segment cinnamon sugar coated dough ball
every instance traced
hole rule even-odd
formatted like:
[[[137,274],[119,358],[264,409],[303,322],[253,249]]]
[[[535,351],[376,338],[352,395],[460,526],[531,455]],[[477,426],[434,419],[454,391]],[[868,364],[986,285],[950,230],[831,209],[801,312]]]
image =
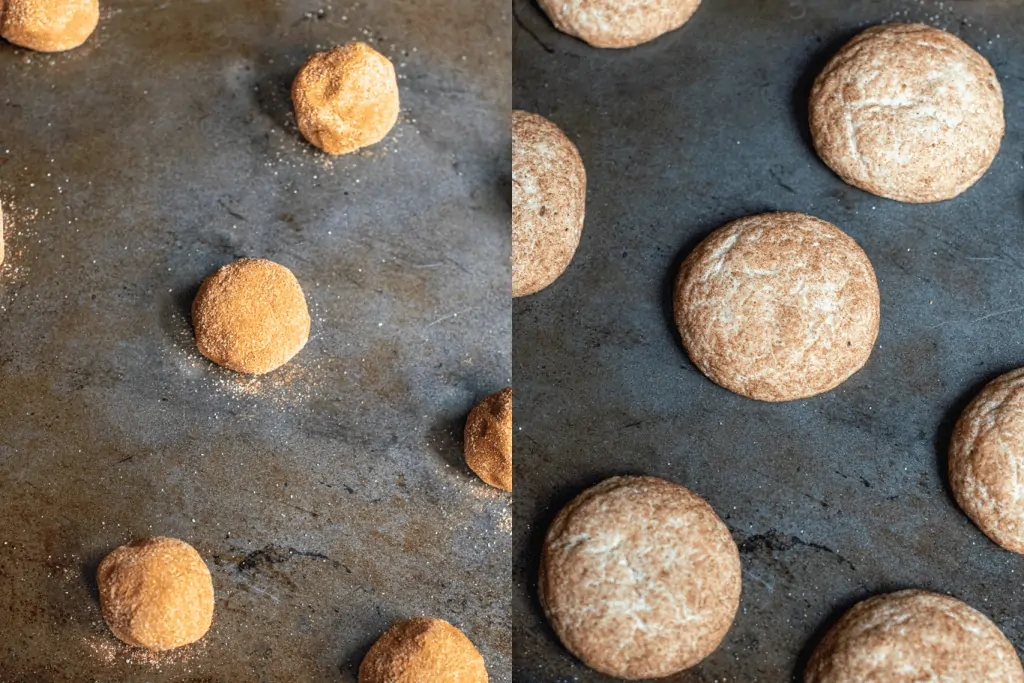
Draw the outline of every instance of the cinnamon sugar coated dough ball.
[[[678,28],[688,21],[700,4],[700,0],[538,0],[556,28],[565,33],[579,38],[593,46],[605,48],[623,48],[635,46],[652,40],[667,32]]]
[[[375,642],[360,665],[358,683],[486,683],[488,679],[483,658],[469,639],[457,628],[442,619],[414,618],[396,623]]]
[[[469,414],[464,432],[464,451],[467,464],[483,481],[492,486],[508,491],[512,491],[512,388],[508,387],[489,396],[478,403]]]
[[[0,36],[14,44],[40,52],[55,52],[69,50],[83,44],[96,28],[99,17],[99,8],[97,0],[0,0]]]
[[[548,620],[566,648],[594,670],[629,680],[665,677],[694,666],[716,649],[731,625],[739,604],[741,584],[740,554],[727,528],[705,501],[680,485],[649,476],[613,477],[583,492],[560,511],[547,532],[543,547],[539,580],[540,600]]]
[[[193,303],[192,316],[198,349],[206,357],[215,363],[238,372],[257,375],[271,372],[287,362],[303,348],[309,337],[310,319],[304,295],[298,281],[288,268],[268,260],[243,258],[223,267],[204,281]]]
[[[873,27],[856,36],[830,61],[813,86],[810,101],[810,126],[817,153],[843,180],[866,191],[898,201],[920,203],[950,199],[965,191],[980,179],[997,155],[1005,129],[1002,91],[995,73],[987,60],[950,33],[923,25],[896,23]]]
[[[1024,369],[1017,369],[999,377],[987,385],[962,413],[954,430],[949,451],[948,468],[951,487],[958,503],[971,520],[993,541],[1008,550],[1024,554],[1024,431]]]
[[[683,261],[675,288],[675,321],[692,362],[712,381],[743,396],[765,401],[785,401],[813,396],[836,387],[865,365],[871,353],[879,327],[879,291],[871,263],[856,242],[830,223],[798,213],[772,213],[735,220],[712,233]]]
[[[107,624],[115,636],[125,643],[154,650],[167,650],[183,646],[201,639],[211,626],[214,608],[214,593],[209,569],[197,551],[187,543],[173,538],[157,537],[138,540],[118,548],[106,556],[99,566],[97,576],[102,613]]]
[[[399,94],[394,67],[388,59],[365,43],[353,42],[311,56],[299,72],[293,84],[292,95],[299,130],[311,144],[333,155],[345,154],[381,141],[396,124],[399,113]]]
[[[813,653],[804,675],[804,683],[864,683],[870,681],[889,683],[919,683],[923,681],[950,683],[1021,683],[1024,679],[1024,671],[1012,644],[989,619],[963,602],[947,596],[919,590],[907,590],[873,597],[854,605],[831,629]]]
[[[586,175],[582,160],[576,147],[555,124],[538,115],[515,109],[512,114],[512,166],[513,188],[512,231],[512,297],[532,294],[546,287],[562,274],[571,261],[579,244],[585,214]]]

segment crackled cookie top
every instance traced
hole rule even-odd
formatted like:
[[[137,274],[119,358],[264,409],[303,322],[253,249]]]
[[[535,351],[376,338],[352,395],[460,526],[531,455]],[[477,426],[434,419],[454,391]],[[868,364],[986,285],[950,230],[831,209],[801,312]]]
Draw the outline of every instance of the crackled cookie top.
[[[700,0],[539,0],[539,4],[560,31],[579,38],[593,46],[605,48],[623,48],[635,46],[652,40],[665,33],[678,28],[689,20],[700,4]]]

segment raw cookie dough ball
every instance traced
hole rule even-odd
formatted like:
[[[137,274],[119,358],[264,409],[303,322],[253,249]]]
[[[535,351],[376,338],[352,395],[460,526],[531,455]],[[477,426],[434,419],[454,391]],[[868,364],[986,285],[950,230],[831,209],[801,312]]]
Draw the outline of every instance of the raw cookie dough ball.
[[[99,565],[97,577],[103,616],[114,635],[125,643],[155,650],[169,650],[197,641],[205,635],[212,622],[214,603],[213,585],[208,567],[195,549],[183,541],[165,537],[157,537],[138,540],[113,550]]]
[[[613,477],[583,492],[562,509],[549,528],[543,547],[539,580],[539,596],[547,618],[566,648],[590,667],[605,674],[631,680],[669,676],[697,664],[715,650],[734,621],[741,593],[741,571],[738,549],[725,525],[704,500],[678,484],[647,476]]]
[[[512,235],[512,282],[513,298],[532,294],[549,285],[562,274],[572,259],[579,244],[585,213],[586,175],[582,160],[576,147],[555,124],[538,115],[515,109],[512,114],[512,164],[513,186]]]
[[[688,21],[700,4],[700,0],[537,0],[556,28],[565,33],[579,38],[593,46],[605,48],[622,48],[635,46],[650,41],[667,32],[678,28]]]
[[[288,268],[268,260],[243,258],[223,267],[204,281],[193,303],[192,316],[198,350],[211,361],[235,371],[250,374],[263,374],[273,371],[293,358],[306,344],[310,329],[310,319],[304,295],[297,280]]]
[[[918,683],[924,681],[941,681],[945,683],[1021,683],[1024,679],[1024,671],[1013,646],[997,627],[982,614],[959,600],[939,594],[917,590],[906,590],[869,598],[852,607],[827,634],[814,652],[805,672],[804,683]]]
[[[772,213],[738,219],[713,232],[683,261],[675,288],[675,318],[683,343],[695,365],[712,381],[743,396],[766,401],[785,401],[808,397],[830,390],[846,380],[868,361],[879,327],[879,293],[872,265],[856,242],[832,224],[800,213]]]
[[[389,60],[365,43],[353,42],[327,51],[314,54],[300,70],[293,84],[292,95],[298,128],[310,143],[332,155],[345,154],[376,143],[383,139],[396,123],[399,113],[399,94],[394,67]]]
[[[358,683],[486,683],[488,679],[483,658],[469,639],[457,628],[442,619],[414,618],[396,623],[375,642],[360,665]]]
[[[512,491],[512,388],[508,387],[489,396],[478,403],[469,414],[464,431],[464,451],[467,464],[483,481],[492,486],[508,491]]]
[[[14,44],[40,52],[55,52],[69,50],[83,44],[96,28],[99,16],[98,0],[0,0],[0,36]]]
[[[1018,369],[999,377],[987,385],[963,412],[955,428],[950,444],[948,468],[951,486],[958,503],[972,521],[991,539],[1002,547],[1017,553],[1024,553],[1024,498],[1020,495],[1024,487],[1024,369]]]
[[[1002,91],[990,63],[955,36],[924,25],[899,23],[873,27],[853,38],[829,63],[813,85],[810,101],[810,127],[818,154],[844,181],[869,192],[899,201],[920,203],[940,201],[959,195],[980,179],[996,156],[1005,130]]]

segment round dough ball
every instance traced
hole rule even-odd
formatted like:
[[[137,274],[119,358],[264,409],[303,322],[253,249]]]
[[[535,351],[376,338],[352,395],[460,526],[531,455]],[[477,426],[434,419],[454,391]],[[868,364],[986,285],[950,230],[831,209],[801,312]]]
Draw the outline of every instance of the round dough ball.
[[[1005,128],[1001,87],[990,64],[964,42],[949,33],[923,25],[898,23],[872,27],[852,39],[828,64],[815,82],[810,99],[810,128],[818,155],[846,182],[874,194],[900,201],[919,203],[941,201],[961,194],[983,176],[998,152]]]
[[[414,618],[396,623],[375,642],[360,665],[358,683],[486,683],[488,679],[483,658],[469,639],[457,628],[442,619]]]
[[[539,585],[540,602],[549,621],[566,648],[590,667],[605,674],[631,680],[669,676],[697,664],[716,649],[733,622],[742,590],[739,552],[725,525],[704,500],[678,484],[647,476],[613,477],[583,492],[562,509],[548,530],[542,552]]]
[[[19,46],[42,52],[55,52],[69,50],[79,46],[85,42],[97,26],[99,17],[99,8],[97,0],[0,0],[0,36]]]
[[[856,242],[830,223],[799,213],[771,213],[742,218],[721,227],[700,243],[682,264],[675,288],[675,318],[683,343],[695,365],[712,381],[738,394],[764,401],[786,401],[812,396],[836,387],[862,367],[870,356],[879,326],[879,292],[872,265]]]
[[[397,122],[400,107],[398,87],[394,67],[388,59],[365,43],[353,42],[311,56],[299,72],[293,84],[292,95],[299,130],[310,143],[332,155],[345,154],[381,141]]]
[[[193,303],[192,316],[198,349],[206,357],[217,364],[238,372],[257,375],[271,372],[287,362],[303,348],[309,337],[310,319],[304,295],[298,281],[288,268],[268,260],[243,258],[223,267],[204,281]]]
[[[508,387],[478,402],[469,414],[464,431],[464,451],[467,464],[483,481],[492,486],[507,491],[512,491],[512,388]]]
[[[165,537],[157,537],[138,540],[118,548],[106,556],[99,565],[97,576],[102,613],[113,634],[125,643],[155,650],[167,650],[183,646],[201,639],[211,626],[214,607],[213,585],[208,567],[196,550],[184,541]]]
[[[512,231],[512,282],[513,298],[532,294],[549,285],[562,274],[571,261],[579,244],[585,214],[586,175],[582,160],[576,147],[555,124],[538,115],[515,109],[512,114],[512,166],[513,188]]]
[[[999,377],[987,385],[969,405],[958,420],[950,444],[948,467],[951,487],[958,503],[972,521],[994,542],[1011,551],[1024,554],[1024,497],[1020,494],[1024,487],[1024,369],[1018,369]]]
[[[667,32],[678,28],[688,21],[700,4],[700,0],[537,0],[558,30],[579,38],[593,46],[605,48],[623,48],[635,46],[652,40]]]
[[[862,683],[869,681],[892,683],[918,683],[924,681],[941,681],[948,683],[1021,683],[1024,679],[1024,671],[1013,646],[997,627],[982,614],[959,600],[939,594],[917,590],[907,590],[868,598],[851,608],[827,634],[814,652],[805,672],[804,683]]]

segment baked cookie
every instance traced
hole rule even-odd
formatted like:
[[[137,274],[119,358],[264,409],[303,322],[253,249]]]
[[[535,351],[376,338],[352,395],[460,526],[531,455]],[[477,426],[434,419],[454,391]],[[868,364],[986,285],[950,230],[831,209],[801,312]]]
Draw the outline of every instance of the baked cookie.
[[[561,275],[571,261],[579,244],[585,211],[586,175],[582,160],[576,147],[555,124],[538,115],[515,109],[512,114],[512,167],[513,197],[512,220],[512,297],[531,295],[547,286]]]
[[[511,492],[513,471],[512,464],[512,387],[506,388],[487,397],[475,405],[468,416],[464,431],[464,453],[467,464],[483,481],[490,485]]]
[[[991,539],[1005,549],[1024,554],[1024,459],[1024,367],[1003,375],[988,384],[968,406],[958,420],[950,443],[948,468],[951,487],[958,503],[971,520]]]
[[[939,594],[917,590],[906,590],[869,598],[852,607],[826,635],[813,654],[804,674],[804,683],[919,683],[925,681],[952,683],[1021,683],[1024,679],[1024,671],[1012,644],[987,617],[959,600]]]
[[[812,396],[835,388],[863,366],[870,356],[879,326],[879,291],[871,263],[856,242],[830,223],[800,213],[770,213],[735,220],[712,233],[683,261],[675,287],[675,321],[692,362],[712,381],[743,396],[765,401],[786,401]]]
[[[539,581],[539,597],[548,620],[566,648],[593,670],[630,680],[668,676],[693,666],[716,649],[731,625],[738,607],[741,589],[741,573],[738,549],[725,525],[704,500],[678,484],[648,476],[613,477],[583,492],[561,510],[547,532],[542,553]]]
[[[358,675],[358,683],[487,683],[488,677],[483,658],[469,639],[457,628],[444,620],[428,618],[414,618],[396,623],[375,642],[361,663]]]
[[[98,0],[0,0],[0,36],[14,44],[40,52],[54,52],[70,50],[83,44],[97,27],[99,16]]]
[[[537,0],[557,29],[565,33],[579,38],[593,46],[605,48],[623,48],[635,46],[652,40],[665,33],[680,27],[689,20],[700,4],[700,0]]]
[[[810,128],[818,155],[846,182],[877,195],[901,201],[919,203],[941,201],[961,194],[983,176],[998,152],[1005,129],[1002,92],[996,75],[987,60],[954,35],[925,25],[896,23],[873,27],[855,37],[835,55],[815,81],[810,98]]]

